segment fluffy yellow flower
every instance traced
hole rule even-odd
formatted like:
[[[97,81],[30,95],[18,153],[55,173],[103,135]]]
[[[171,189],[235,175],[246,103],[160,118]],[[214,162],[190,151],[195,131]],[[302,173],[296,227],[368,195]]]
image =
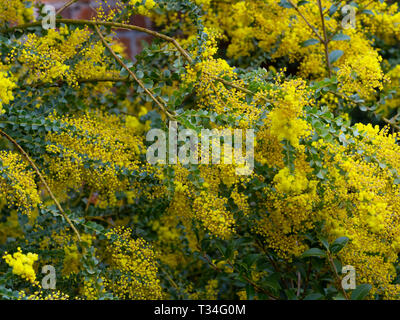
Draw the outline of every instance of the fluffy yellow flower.
[[[10,267],[12,267],[12,272],[17,275],[21,276],[24,279],[32,283],[33,284],[37,284],[36,278],[36,274],[33,268],[33,264],[38,260],[38,255],[31,253],[23,254],[21,248],[18,248],[18,251],[11,255],[6,252],[3,256],[3,258]]]

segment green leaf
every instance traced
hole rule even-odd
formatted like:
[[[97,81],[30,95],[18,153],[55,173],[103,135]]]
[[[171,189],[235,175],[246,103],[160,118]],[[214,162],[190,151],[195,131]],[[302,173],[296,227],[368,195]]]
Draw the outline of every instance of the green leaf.
[[[143,82],[145,88],[147,89],[151,89],[153,87],[154,83],[151,79],[145,79]]]
[[[364,9],[363,11],[362,9],[362,13],[363,13],[374,16],[374,15],[373,11],[372,11],[368,9]]]
[[[338,10],[338,6],[337,6],[333,4],[330,8],[329,11],[329,15],[331,16]]]
[[[326,257],[326,253],[322,250],[318,248],[312,248],[304,252],[301,256],[302,258],[309,257],[317,257],[321,258]]]
[[[329,55],[329,59],[330,63],[333,63],[337,61],[344,53],[342,50],[336,50],[332,51]]]
[[[308,3],[310,2],[306,0],[302,0],[298,2],[297,5],[299,7]]]
[[[254,287],[251,285],[249,283],[246,287],[247,299],[250,300],[254,300],[255,292]]]
[[[136,72],[136,76],[140,79],[142,79],[144,77],[144,73],[143,72],[139,70],[139,71]]]
[[[336,253],[343,249],[349,241],[349,238],[347,237],[340,237],[334,241],[330,247],[330,251],[333,253]]]
[[[319,40],[312,38],[313,39],[309,39],[305,41],[301,44],[302,47],[306,47],[317,44],[318,42],[319,44]]]
[[[308,295],[303,299],[306,300],[319,300],[323,298],[323,295],[320,293],[312,293]]]
[[[354,291],[352,292],[351,297],[352,300],[363,300],[369,293],[372,288],[373,287],[369,284],[360,284],[362,285],[358,285]]]
[[[284,8],[293,8],[293,6],[286,0],[282,0],[279,2],[279,6],[283,7]]]
[[[332,37],[332,41],[346,41],[351,40],[351,37],[345,34],[341,33],[339,34],[337,34]]]
[[[324,246],[328,251],[329,249],[329,244],[327,240],[325,238],[321,237],[319,239],[320,241]]]

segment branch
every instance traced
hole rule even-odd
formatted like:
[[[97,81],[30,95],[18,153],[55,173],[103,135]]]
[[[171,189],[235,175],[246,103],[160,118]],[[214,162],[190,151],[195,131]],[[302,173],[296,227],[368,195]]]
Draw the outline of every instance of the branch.
[[[7,134],[1,130],[0,131],[0,135],[1,135],[11,142],[26,159],[30,164],[33,168],[39,177],[41,181],[45,187],[51,198],[52,198],[61,214],[65,219],[76,234],[78,238],[79,241],[81,241],[81,238],[79,233],[69,218],[65,213],[57,199],[55,197],[51,190],[46,181],[33,161],[20,145],[11,137]]]
[[[103,77],[105,78],[99,78],[81,79],[77,79],[77,82],[82,84],[85,83],[107,82],[125,82],[129,81],[129,77],[123,78]],[[35,88],[48,85],[48,86],[53,87],[57,87],[67,82],[65,80],[61,79],[55,82],[51,83],[47,82],[40,82],[29,84],[25,84],[19,88],[24,89],[28,87],[33,88]]]
[[[79,0],[70,0],[70,1],[60,8],[56,13],[58,15],[67,8],[78,1]]]
[[[81,25],[100,26],[100,25],[117,29],[133,30],[143,32],[171,43],[176,47],[183,57],[189,64],[193,63],[193,60],[190,55],[186,50],[182,48],[180,44],[173,38],[155,31],[147,29],[142,27],[120,23],[112,22],[95,21],[87,20],[60,19],[59,19],[56,19],[56,22],[61,23],[75,25]],[[23,24],[5,29],[5,32],[11,32],[20,29],[25,29],[37,26],[41,26],[41,21],[37,22]],[[249,90],[219,77],[216,80],[226,85],[246,93],[253,95],[255,94]],[[269,101],[266,98],[263,99],[267,102]],[[321,42],[323,41],[321,37]]]
[[[394,127],[396,129],[400,131],[400,126],[396,124],[396,122],[392,119],[390,119],[390,120],[385,117],[381,118],[387,123]]]
[[[324,14],[323,12],[321,0],[317,0],[318,2],[322,26],[324,37],[323,45],[324,45],[325,56],[328,70],[329,77],[331,78],[332,74],[331,65],[329,57],[329,53],[328,48],[329,40],[328,40],[326,28],[325,23]]]
[[[306,18],[301,12],[297,6],[291,0],[287,0],[298,13],[301,17],[311,29],[318,38],[322,44],[324,41],[320,34],[318,32],[315,28],[316,27],[312,26]]]
[[[298,297],[300,296],[301,288],[301,275],[299,271],[297,273],[298,278],[297,287],[297,291],[296,296]]]
[[[107,42],[104,37],[101,33],[97,25],[94,25],[94,27],[99,36],[104,44],[113,56],[123,68],[125,68],[127,71],[138,84],[151,98],[166,115],[170,118],[175,118],[175,115],[171,114],[165,107],[165,105],[161,104],[159,100],[155,97],[151,91],[146,88],[142,82],[137,77],[126,65],[118,56],[113,50]]]
[[[334,272],[336,278],[337,286],[339,287],[343,294],[346,300],[349,300],[348,294],[347,293],[343,287],[341,283],[342,280],[338,273],[335,265],[332,258],[328,250],[327,255],[327,257],[331,267]]]

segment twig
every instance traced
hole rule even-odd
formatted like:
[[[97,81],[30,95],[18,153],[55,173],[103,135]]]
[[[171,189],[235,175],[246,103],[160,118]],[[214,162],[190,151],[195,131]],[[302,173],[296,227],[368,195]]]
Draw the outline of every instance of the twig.
[[[116,54],[107,42],[96,24],[94,24],[94,27],[99,36],[104,44],[113,56],[123,68],[125,68],[127,71],[138,84],[151,98],[158,106],[169,118],[174,119],[175,115],[171,114],[160,101],[156,98],[150,90],[146,88],[142,82],[137,77]]]
[[[59,14],[67,8],[78,1],[79,0],[72,0],[70,1],[60,8],[56,13],[57,15]]]
[[[85,79],[81,78],[76,80],[77,82],[81,84],[86,83],[107,82],[125,82],[129,81],[129,77],[123,78],[105,77],[103,78],[95,78]],[[33,88],[35,88],[47,85],[50,87],[57,87],[67,82],[65,80],[61,79],[57,81],[52,83],[45,82],[41,82],[33,83],[30,85],[26,84],[20,87],[20,88],[24,89],[28,87]]]
[[[193,63],[193,60],[190,55],[186,50],[182,48],[180,44],[173,38],[155,31],[145,28],[137,26],[120,23],[112,22],[99,21],[66,19],[57,19],[56,22],[61,23],[75,25],[105,26],[117,29],[122,29],[140,31],[172,43],[177,49],[183,57],[189,64]],[[217,76],[216,80],[226,85],[246,93],[253,95],[255,94],[249,90]],[[6,32],[11,32],[15,30],[22,29],[26,29],[30,27],[41,26],[41,21],[18,25],[7,29],[2,29]],[[267,102],[269,102],[267,98],[261,97]],[[323,41],[321,37],[321,42]]]
[[[78,238],[79,241],[81,241],[81,238],[79,233],[69,218],[65,213],[57,199],[55,197],[51,190],[46,181],[33,161],[20,145],[11,137],[7,134],[1,130],[0,131],[0,135],[1,135],[11,142],[26,159],[30,164],[36,172],[47,191],[55,203],[58,209],[62,215],[76,234]]]
[[[297,287],[297,297],[301,296],[300,295],[301,287],[301,275],[299,271],[297,273],[298,278]]]
[[[328,71],[329,76],[331,79],[332,74],[331,65],[329,57],[329,53],[328,49],[329,39],[328,40],[327,33],[325,23],[324,14],[323,12],[321,0],[317,0],[319,8],[322,26],[324,38],[323,44],[324,46],[325,55]]]
[[[400,126],[395,123],[392,119],[390,120],[385,117],[381,118],[387,123],[390,124],[390,125],[398,130],[400,130]]]
[[[336,278],[337,286],[339,287],[343,294],[346,300],[349,300],[348,294],[342,286],[341,282],[342,280],[339,275],[337,271],[336,267],[333,261],[332,257],[328,251],[327,253],[327,257],[331,267],[334,272],[334,274]]]
[[[306,18],[301,12],[297,6],[290,0],[287,1],[291,4],[291,5],[298,13],[301,17],[311,29],[318,38],[322,44],[323,42],[324,44],[324,40],[323,39],[314,26],[312,26]]]
[[[109,226],[114,227],[115,225],[109,221],[105,219],[103,218],[105,217],[91,216],[85,216],[84,218],[87,220],[96,220],[101,221],[108,224]]]

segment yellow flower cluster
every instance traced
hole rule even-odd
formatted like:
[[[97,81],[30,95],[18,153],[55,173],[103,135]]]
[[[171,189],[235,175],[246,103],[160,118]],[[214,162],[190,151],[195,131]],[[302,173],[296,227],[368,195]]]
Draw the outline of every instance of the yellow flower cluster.
[[[140,238],[135,240],[131,238],[132,230],[128,228],[116,227],[107,233],[108,240],[116,237],[112,242],[109,249],[111,260],[111,268],[119,273],[117,279],[105,279],[105,287],[120,299],[138,300],[145,299],[153,300],[162,298],[162,289],[160,285],[160,281],[157,277],[158,269],[156,261],[156,255],[150,245],[144,240]]]
[[[248,56],[260,49],[270,54],[272,60],[287,57],[290,63],[299,63],[298,75],[304,78],[322,79],[328,75],[324,54],[324,46],[321,42],[311,45],[302,45],[308,40],[318,38],[308,24],[321,31],[321,20],[318,6],[311,2],[303,4],[299,8],[301,15],[293,8],[284,8],[279,5],[279,1],[269,0],[247,0],[243,1],[213,1],[205,3],[206,13],[204,22],[208,29],[228,36],[229,40],[227,55],[236,59]],[[360,9],[357,13],[357,29],[343,29],[341,25],[343,18],[340,9],[333,13],[329,19],[325,19],[325,25],[328,33],[336,34],[340,29],[344,35],[350,38],[346,41],[329,41],[329,52],[336,50],[341,50],[345,53],[340,59],[333,63],[332,67],[338,67],[338,79],[343,92],[350,94],[359,93],[362,98],[371,98],[375,89],[382,88],[382,83],[385,79],[380,66],[381,58],[365,35],[364,25],[372,34],[381,35],[391,43],[399,34],[400,15],[397,4],[390,5],[379,1],[367,1],[361,0],[359,4]],[[322,6],[330,9],[332,2],[324,0]],[[374,15],[368,14],[361,9],[371,9]],[[342,7],[347,3],[342,2]]]
[[[65,294],[60,291],[56,290],[58,291],[53,291],[49,293],[46,293],[42,291],[37,291],[32,294],[28,294],[28,295],[23,291],[19,292],[19,295],[18,300],[32,300],[36,301],[49,300],[69,300],[69,295]]]
[[[0,62],[0,115],[5,113],[4,109],[1,107],[5,104],[7,104],[14,100],[14,97],[12,91],[16,86],[16,84],[11,80],[6,71],[3,71],[4,67]]]
[[[117,204],[116,191],[136,190],[136,194],[145,190],[136,189],[129,181],[128,176],[120,177],[124,170],[135,171],[154,170],[150,167],[141,169],[139,156],[144,149],[142,138],[133,134],[130,129],[124,126],[120,119],[116,116],[99,113],[87,113],[81,116],[60,118],[56,115],[52,115],[50,119],[57,119],[66,125],[73,126],[75,130],[64,130],[54,133],[49,133],[47,137],[49,143],[46,148],[48,152],[46,158],[50,169],[52,181],[56,190],[61,193],[65,193],[70,188],[76,189],[85,184],[100,195],[98,204],[100,207],[113,206]],[[84,164],[88,162],[94,162],[95,164],[88,166]]]
[[[400,32],[399,28],[400,20],[400,14],[398,11],[400,5],[396,2],[391,3],[384,1],[368,1],[363,0],[362,3],[368,3],[368,9],[372,11],[373,15],[360,15],[360,18],[365,29],[372,34],[375,34],[384,39],[386,43],[391,44],[395,44],[400,38]]]
[[[344,40],[342,45],[336,45],[337,48],[341,48],[346,53],[337,75],[339,83],[339,88],[341,92],[350,95],[356,93],[358,93],[361,98],[368,99],[372,98],[375,95],[376,91],[383,88],[383,82],[387,80],[381,69],[381,64],[382,58],[378,53],[362,35],[349,31],[352,40],[348,43]]]
[[[299,140],[310,134],[310,127],[305,120],[301,118],[303,114],[303,109],[309,102],[308,93],[306,89],[306,83],[302,79],[298,80],[290,80],[283,83],[278,90],[269,92],[274,102],[275,106],[267,117],[267,125],[269,126],[271,135],[275,136],[280,143],[286,140],[295,148],[299,148]]]
[[[260,113],[260,109],[255,107],[254,103],[248,103],[245,98],[246,94],[241,91],[230,87],[228,87],[215,79],[222,78],[229,78],[235,86],[244,86],[243,80],[239,79],[233,68],[223,59],[213,57],[218,52],[217,40],[223,36],[214,30],[205,28],[204,32],[208,34],[208,40],[199,57],[200,61],[196,64],[187,66],[187,74],[184,74],[183,81],[188,84],[193,84],[199,96],[199,101],[200,107],[207,108],[215,111],[220,114],[232,113],[234,116],[241,117],[244,123],[250,123],[256,120]],[[198,52],[193,52],[193,56],[197,56]]]
[[[88,28],[69,30],[68,26],[62,26],[59,30],[49,29],[47,35],[40,37],[35,34],[29,34],[26,40],[22,43],[23,47],[18,57],[18,61],[22,63],[29,71],[28,83],[38,82],[36,81],[44,82],[65,81],[71,85],[77,85],[77,79],[89,79],[101,77],[111,77],[117,73],[110,69],[107,62],[109,61],[105,53],[105,49],[100,42],[90,43],[90,39],[91,33]],[[73,62],[79,56],[80,59],[75,66]]]
[[[193,206],[194,213],[196,218],[203,222],[205,228],[210,231],[211,234],[223,239],[227,238],[232,234],[235,221],[231,213],[225,207],[228,199],[219,197],[211,193],[203,191],[195,198]]]
[[[21,24],[28,21],[32,20],[34,15],[33,7],[27,8],[25,4],[27,2],[23,0],[9,0],[5,1],[0,1],[0,25],[7,23],[16,23]]]
[[[385,87],[385,89],[391,90],[394,89],[394,90],[400,86],[400,65],[398,65],[395,67],[387,73],[387,76],[389,80]],[[389,115],[393,109],[396,109],[400,107],[400,93],[395,93],[397,94],[393,94],[392,98],[388,99],[387,99],[385,104],[380,106],[379,111],[383,111],[384,115]]]
[[[142,4],[143,0],[130,0],[129,3],[132,7],[136,7],[138,11],[138,13],[143,15],[147,15],[149,14],[149,10],[153,9],[156,5],[155,1],[153,0],[145,0],[145,2],[143,6]]]
[[[30,215],[37,206],[41,204],[41,200],[37,186],[35,182],[35,175],[33,171],[29,169],[27,165],[19,154],[12,152],[4,151],[0,151],[0,157],[1,171],[4,175],[0,179],[0,193],[6,200],[9,207],[15,206],[24,214]]]
[[[220,196],[220,185],[223,184],[230,188],[232,187],[231,197],[234,197],[236,204],[245,216],[248,212],[249,208],[248,202],[246,197],[237,193],[238,186],[245,182],[250,177],[244,178],[235,174],[235,169],[234,165],[219,164],[221,165],[200,165],[200,176],[204,181],[202,188],[198,188],[188,179],[189,171],[185,168],[179,165],[174,167],[174,178],[175,192],[169,208],[170,213],[182,219],[195,219],[201,222],[204,228],[213,236],[223,239],[227,239],[231,237],[235,231],[234,230],[235,219],[232,212],[226,208],[229,198]]]
[[[23,254],[21,248],[18,248],[18,251],[11,255],[6,252],[4,253],[3,258],[10,267],[12,267],[12,272],[33,284],[37,284],[35,271],[33,265],[38,259],[38,255],[31,253]]]
[[[331,241],[338,237],[347,236],[351,242],[338,254],[344,263],[354,266],[357,271],[357,281],[361,283],[369,283],[373,285],[372,293],[378,293],[387,298],[398,298],[400,293],[400,286],[392,284],[396,274],[394,267],[400,251],[400,235],[399,186],[393,182],[400,172],[399,161],[400,148],[396,143],[397,135],[387,135],[387,129],[380,130],[377,126],[357,124],[356,128],[359,132],[359,136],[353,142],[346,146],[322,141],[314,142],[314,146],[324,151],[325,167],[328,171],[327,176],[329,183],[324,190],[324,209],[321,213],[321,219],[326,220],[326,231]]]
[[[265,204],[269,214],[261,218],[256,224],[255,231],[264,237],[267,245],[277,251],[278,255],[290,261],[292,256],[298,256],[305,251],[307,247],[304,242],[305,239],[303,235],[307,230],[311,230],[318,217],[314,209],[319,199],[317,192],[317,181],[306,177],[310,174],[311,170],[304,158],[298,157],[295,164],[296,168],[294,172],[290,172],[289,168],[283,168],[274,176],[274,189],[271,190],[267,188],[264,190],[266,197]]]
[[[135,133],[140,133],[147,132],[150,128],[150,120],[147,120],[144,124],[140,122],[140,118],[148,113],[148,109],[145,107],[141,107],[137,117],[135,116],[128,115],[125,119],[126,125],[127,127],[132,129]]]

